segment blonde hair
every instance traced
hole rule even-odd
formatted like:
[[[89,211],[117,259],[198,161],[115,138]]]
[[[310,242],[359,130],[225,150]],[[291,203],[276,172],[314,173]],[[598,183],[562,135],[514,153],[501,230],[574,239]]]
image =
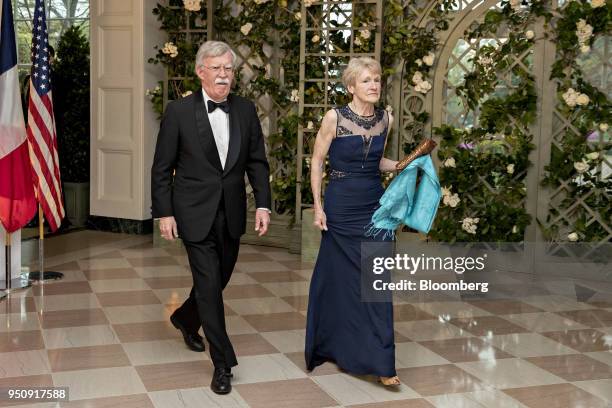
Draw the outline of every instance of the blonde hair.
[[[223,55],[230,51],[232,58],[232,63],[235,67],[237,57],[235,53],[232,49],[227,43],[220,41],[207,41],[202,43],[197,52],[195,60],[195,69],[203,64],[203,59],[210,57],[215,57]]]
[[[378,75],[382,75],[382,69],[380,63],[376,60],[372,58],[368,57],[358,57],[350,59],[350,60],[342,75],[342,81],[347,90],[349,86],[354,86],[358,75],[364,70],[367,69]]]

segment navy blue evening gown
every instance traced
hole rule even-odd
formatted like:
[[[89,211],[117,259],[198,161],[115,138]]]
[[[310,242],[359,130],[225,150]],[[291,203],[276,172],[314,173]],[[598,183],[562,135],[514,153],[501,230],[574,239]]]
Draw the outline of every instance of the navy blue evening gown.
[[[396,376],[392,302],[363,302],[361,298],[361,243],[365,241],[383,241],[386,234],[379,234],[375,237],[366,236],[367,227],[384,191],[380,180],[379,164],[383,155],[389,120],[386,110],[376,109],[375,114],[369,117],[358,116],[347,105],[335,110],[338,116],[337,131],[329,149],[329,183],[325,191],[324,204],[328,230],[322,232],[322,239],[310,286],[306,334],[305,355],[307,368],[311,370],[327,361],[335,362],[341,369],[353,374],[391,377]]]

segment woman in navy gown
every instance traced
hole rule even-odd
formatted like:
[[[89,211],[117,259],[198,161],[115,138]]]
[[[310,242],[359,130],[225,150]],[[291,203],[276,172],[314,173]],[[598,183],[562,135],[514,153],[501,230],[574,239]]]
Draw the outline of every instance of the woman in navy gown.
[[[315,141],[311,162],[311,182],[314,199],[314,223],[322,232],[322,240],[310,287],[306,334],[305,356],[307,368],[311,370],[326,361],[331,361],[347,372],[358,375],[376,375],[384,385],[399,385],[395,367],[395,352],[392,302],[363,302],[361,296],[361,243],[365,241],[382,241],[386,234],[378,234],[377,238],[366,236],[367,228],[383,191],[380,173],[395,171],[396,161],[383,158],[387,135],[393,119],[386,110],[374,107],[381,95],[381,66],[375,59],[362,57],[351,59],[341,79],[352,96],[351,102],[344,106],[330,110],[325,115]],[[329,153],[329,183],[326,189],[324,209],[321,202],[321,187],[325,159]]]

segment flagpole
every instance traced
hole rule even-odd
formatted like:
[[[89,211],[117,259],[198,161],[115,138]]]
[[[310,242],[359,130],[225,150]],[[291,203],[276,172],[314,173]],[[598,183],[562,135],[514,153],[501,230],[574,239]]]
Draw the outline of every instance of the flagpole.
[[[39,281],[49,280],[53,279],[54,280],[62,279],[65,275],[63,273],[54,271],[45,271],[44,266],[44,215],[42,210],[42,206],[39,202],[38,208],[39,220],[39,271],[30,272],[21,276],[27,276],[27,279]]]
[[[13,279],[11,271],[12,267],[11,250],[11,233],[5,232],[5,264],[6,262],[5,271],[5,284],[4,293],[2,297],[6,297],[16,290],[26,288],[32,286],[29,280],[22,277]]]

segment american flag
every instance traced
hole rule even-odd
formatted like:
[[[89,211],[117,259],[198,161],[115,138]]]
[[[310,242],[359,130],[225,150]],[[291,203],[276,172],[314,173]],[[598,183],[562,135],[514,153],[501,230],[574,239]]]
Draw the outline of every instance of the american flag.
[[[32,62],[30,82],[27,135],[29,143],[30,158],[34,172],[33,179],[38,201],[41,205],[46,219],[52,231],[56,231],[65,215],[62,198],[56,134],[52,100],[48,38],[44,3],[43,0],[36,0],[33,24],[32,49],[31,58]]]

